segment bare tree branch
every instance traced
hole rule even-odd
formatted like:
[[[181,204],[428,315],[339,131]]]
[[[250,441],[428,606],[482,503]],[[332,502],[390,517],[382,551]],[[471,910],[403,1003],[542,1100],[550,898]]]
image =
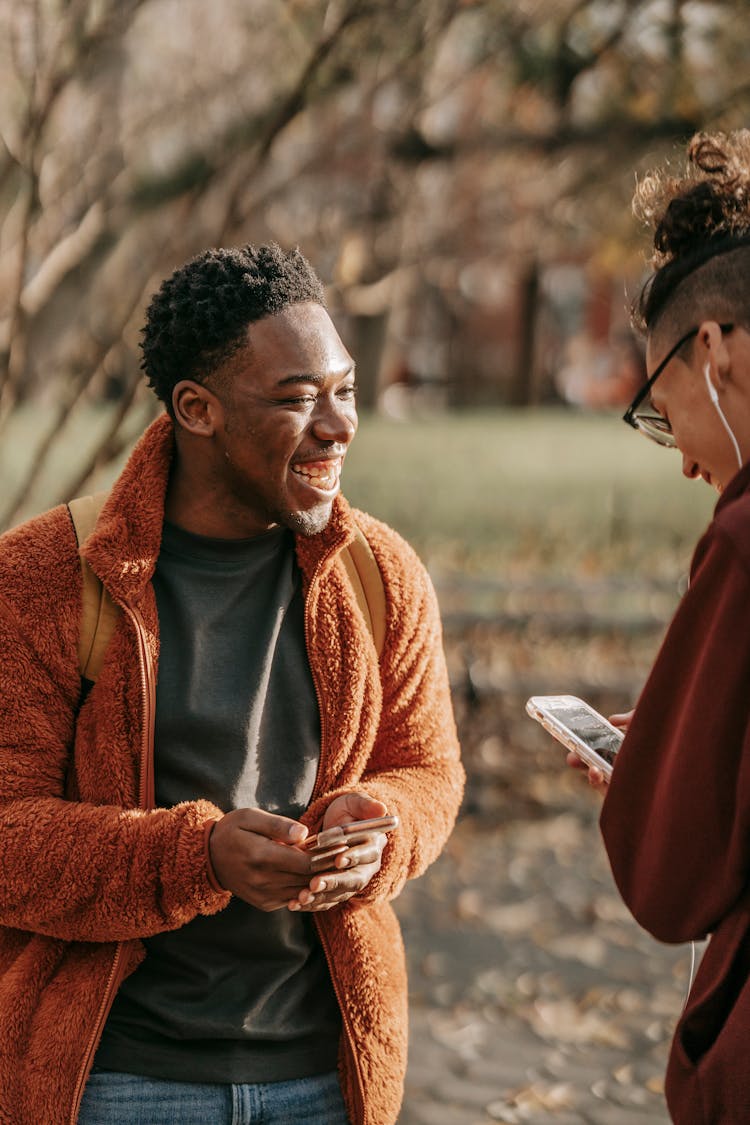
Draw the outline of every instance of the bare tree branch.
[[[7,409],[15,397],[15,386],[24,361],[24,311],[22,305],[22,297],[33,214],[37,196],[38,182],[33,167],[28,170],[21,224],[21,235],[17,251],[16,265],[11,289],[10,310],[8,321],[7,346],[0,363],[0,409]]]
[[[5,414],[12,407],[18,380],[23,369],[25,356],[25,312],[23,298],[32,221],[38,203],[39,173],[39,156],[43,135],[56,103],[87,55],[129,25],[136,13],[149,0],[118,0],[102,17],[99,23],[87,30],[82,30],[82,23],[91,10],[87,2],[68,5],[68,21],[60,35],[61,42],[66,38],[70,53],[69,61],[57,62],[61,44],[49,60],[46,75],[42,59],[42,21],[39,0],[33,0],[33,36],[36,64],[32,69],[27,91],[28,105],[24,132],[26,151],[21,159],[27,179],[26,196],[21,228],[16,269],[12,287],[8,321],[7,346],[0,359],[0,408]],[[37,93],[42,86],[47,86],[40,98]]]
[[[305,106],[315,78],[335,47],[350,27],[370,17],[375,9],[368,3],[351,0],[330,31],[321,36],[310,55],[297,81],[268,121],[258,141],[250,162],[250,167],[244,166],[235,177],[235,185],[229,196],[218,230],[218,240],[222,241],[227,231],[237,225],[239,218],[239,200],[246,190],[246,184],[268,155],[273,144],[284,129]]]
[[[129,447],[133,440],[132,435],[124,432],[124,426],[137,395],[143,386],[143,378],[140,371],[135,371],[131,377],[107,429],[96,449],[77,474],[58,491],[57,502],[62,502],[83,492],[89,481],[98,470],[108,464]],[[154,399],[154,415],[158,408]]]
[[[57,242],[23,290],[21,297],[21,305],[26,316],[33,317],[47,303],[60,281],[88,255],[103,231],[105,221],[104,208],[101,200],[96,200],[87,211],[75,229]]]

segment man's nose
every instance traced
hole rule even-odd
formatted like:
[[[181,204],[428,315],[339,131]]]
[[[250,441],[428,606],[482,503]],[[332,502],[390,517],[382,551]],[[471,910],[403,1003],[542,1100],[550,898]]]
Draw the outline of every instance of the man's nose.
[[[358,422],[356,409],[351,401],[344,402],[334,399],[319,400],[312,421],[312,428],[315,435],[319,440],[348,444],[356,433]]]

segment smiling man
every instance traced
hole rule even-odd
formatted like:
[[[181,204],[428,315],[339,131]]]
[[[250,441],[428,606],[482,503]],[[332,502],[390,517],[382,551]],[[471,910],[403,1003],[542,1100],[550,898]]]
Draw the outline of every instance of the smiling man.
[[[172,274],[151,301],[143,335],[143,368],[166,412],[147,430],[106,500],[81,552],[120,612],[95,684],[82,692],[78,648],[81,625],[81,562],[69,511],[63,505],[0,539],[0,693],[2,713],[0,835],[4,866],[0,903],[0,1105],[15,1124],[180,1125],[263,1122],[267,1125],[393,1125],[400,1106],[406,1051],[406,986],[400,934],[389,900],[437,856],[455,819],[463,782],[434,594],[425,571],[407,545],[382,523],[349,508],[339,491],[343,462],[357,426],[353,361],[325,309],[321,284],[302,254],[272,246],[208,251]],[[385,598],[384,644],[378,653],[344,558],[354,540],[365,535]],[[307,834],[387,814],[400,820],[392,835],[367,830],[319,872],[303,845]]]

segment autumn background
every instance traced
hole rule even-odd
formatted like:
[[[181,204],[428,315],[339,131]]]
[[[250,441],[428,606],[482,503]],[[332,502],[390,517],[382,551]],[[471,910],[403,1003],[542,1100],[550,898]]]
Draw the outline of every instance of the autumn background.
[[[645,275],[646,232],[637,228],[628,208],[635,177],[679,149],[695,130],[743,127],[750,107],[750,12],[745,0],[64,0],[0,0],[0,526],[9,526],[55,502],[107,484],[156,408],[139,372],[138,336],[147,297],[173,268],[206,246],[268,240],[301,245],[326,282],[331,313],[357,362],[362,424],[344,475],[348,498],[399,528],[421,551],[437,585],[469,781],[463,815],[443,858],[399,902],[412,972],[412,1050],[402,1125],[543,1122],[627,1125],[666,1122],[661,1087],[666,1048],[686,984],[690,951],[664,949],[639,931],[618,902],[596,832],[598,800],[564,764],[561,750],[523,714],[530,693],[572,690],[607,712],[632,704],[685,583],[691,548],[713,507],[709,490],[680,479],[679,458],[636,437],[618,418],[644,373],[641,346],[629,330],[628,307]]]

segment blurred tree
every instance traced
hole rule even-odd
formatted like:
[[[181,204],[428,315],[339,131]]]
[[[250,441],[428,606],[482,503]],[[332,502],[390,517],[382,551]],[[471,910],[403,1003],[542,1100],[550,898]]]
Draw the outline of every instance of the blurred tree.
[[[152,409],[139,372],[137,341],[145,300],[164,274],[205,246],[268,239],[301,244],[330,283],[330,303],[359,362],[362,405],[372,406],[384,378],[447,385],[456,403],[496,397],[530,402],[539,392],[539,309],[548,264],[593,257],[618,271],[631,263],[632,236],[626,213],[634,168],[702,125],[736,127],[748,114],[750,30],[745,0],[253,0],[0,0],[5,36],[0,45],[0,462],[5,480],[0,526],[49,501],[83,489],[94,472],[127,445]],[[77,452],[67,475],[48,476],[57,445],[72,442]],[[28,435],[21,457],[11,439],[24,420]]]

